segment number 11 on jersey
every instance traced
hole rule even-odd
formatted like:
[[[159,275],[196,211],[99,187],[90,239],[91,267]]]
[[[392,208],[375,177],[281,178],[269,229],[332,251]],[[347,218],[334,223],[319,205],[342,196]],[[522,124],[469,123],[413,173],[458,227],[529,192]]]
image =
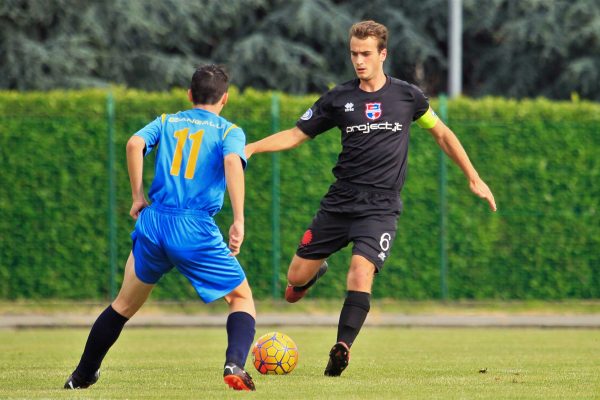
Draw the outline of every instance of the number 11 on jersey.
[[[189,139],[192,141],[192,145],[186,167],[184,177],[187,179],[193,179],[203,136],[204,134],[204,130],[200,130],[191,134],[188,136],[189,127],[174,132],[174,137],[177,138],[177,143],[173,157],[170,174],[174,176],[179,176],[181,168],[184,147]]]

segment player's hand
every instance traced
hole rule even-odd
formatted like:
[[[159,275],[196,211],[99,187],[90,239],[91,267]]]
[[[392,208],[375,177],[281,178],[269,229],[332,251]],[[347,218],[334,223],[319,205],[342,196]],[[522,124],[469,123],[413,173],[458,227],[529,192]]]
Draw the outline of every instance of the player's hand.
[[[230,256],[235,256],[239,254],[242,243],[244,239],[244,222],[238,222],[234,221],[230,228],[229,233],[229,246],[228,246],[231,251]]]
[[[132,206],[130,212],[130,216],[135,220],[137,220],[142,209],[143,209],[149,205],[149,203],[145,200],[147,199],[141,199],[143,200],[133,201]]]
[[[491,210],[495,212],[497,209],[494,197],[491,191],[485,182],[478,177],[478,178],[470,181],[470,188],[473,193],[479,197],[487,200]]]

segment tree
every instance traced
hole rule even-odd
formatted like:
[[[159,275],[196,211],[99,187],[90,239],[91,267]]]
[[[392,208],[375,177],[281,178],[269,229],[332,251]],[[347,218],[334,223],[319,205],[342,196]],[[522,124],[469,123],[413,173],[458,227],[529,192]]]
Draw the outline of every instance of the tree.
[[[308,1],[298,0],[282,1],[272,1],[270,12],[246,35],[240,36],[230,49],[229,60],[239,85],[243,87],[250,86],[263,89],[274,89],[295,93],[320,92],[339,80],[340,75],[350,76],[345,56],[347,52],[346,33],[352,22],[349,16],[327,0],[318,0]]]
[[[467,0],[465,4],[465,32],[466,86],[473,95],[493,94],[515,97],[527,97],[544,96],[552,98],[569,98],[572,92],[577,92],[583,97],[600,100],[600,6],[597,0],[579,0],[575,2],[560,0],[551,1],[529,0],[514,1],[508,0],[495,0],[483,7],[475,0]]]
[[[18,0],[6,0],[0,4],[0,57],[3,61],[0,65],[0,87],[19,90],[36,89],[43,90],[58,87],[71,87],[97,84],[91,74],[95,66],[95,55],[96,49],[89,40],[86,14],[80,15],[76,10],[89,7],[89,1],[63,0],[51,0],[47,2]]]
[[[353,22],[370,18],[383,23],[390,29],[386,72],[420,86],[431,96],[444,92],[447,84],[447,0],[396,1],[388,0],[210,0],[103,0],[3,0],[0,7],[0,88],[23,90],[99,86],[115,83],[150,90],[162,90],[186,85],[195,66],[207,62],[225,63],[232,73],[233,83],[242,88],[274,89],[293,93],[322,92],[334,84],[354,77],[348,54],[348,31]],[[463,77],[465,94],[475,96],[490,94],[517,97],[547,96],[553,98],[568,98],[573,91],[585,98],[600,100],[600,3],[596,0],[486,0],[464,0]]]

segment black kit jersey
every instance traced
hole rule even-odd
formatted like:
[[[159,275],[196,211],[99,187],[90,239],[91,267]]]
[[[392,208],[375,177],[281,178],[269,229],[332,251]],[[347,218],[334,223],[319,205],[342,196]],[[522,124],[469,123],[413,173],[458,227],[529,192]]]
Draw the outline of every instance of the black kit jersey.
[[[339,183],[399,193],[405,181],[409,140],[409,132],[411,123],[422,116],[429,108],[428,99],[419,88],[404,81],[388,76],[385,85],[377,92],[366,92],[359,88],[360,80],[356,79],[337,86],[322,96],[297,122],[297,127],[312,138],[336,126],[341,130],[342,151],[332,172]]]

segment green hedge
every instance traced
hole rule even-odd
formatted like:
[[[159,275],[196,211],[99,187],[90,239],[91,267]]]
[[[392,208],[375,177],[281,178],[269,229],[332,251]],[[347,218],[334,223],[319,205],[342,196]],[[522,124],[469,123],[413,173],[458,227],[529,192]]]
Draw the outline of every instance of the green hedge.
[[[460,170],[448,161],[448,269],[450,298],[548,299],[600,298],[600,150],[600,105],[586,102],[552,102],[542,99],[520,101],[488,98],[478,100],[460,99],[449,102],[449,123],[462,142],[478,170],[495,193],[499,211],[491,214],[484,203],[471,194]],[[16,93],[0,91],[0,213],[0,299],[42,298],[96,299],[109,297],[108,150],[107,90]],[[413,125],[407,184],[402,193],[405,205],[396,242],[384,270],[375,282],[375,297],[426,299],[440,297],[439,219],[439,149],[428,134]],[[278,286],[284,287],[288,261],[333,178],[331,171],[340,148],[338,131],[332,131],[292,151],[280,153],[281,179],[281,263],[278,276]],[[188,108],[184,91],[151,93],[115,88],[117,170],[117,203],[119,278],[130,247],[129,235],[134,223],[129,217],[130,197],[124,150],[128,137],[156,116]],[[240,257],[258,299],[272,296],[272,262],[271,193],[272,155],[264,154],[253,156],[247,167],[246,238]],[[249,90],[241,94],[234,90],[223,115],[243,127],[250,142],[271,133],[271,94]],[[330,258],[331,272],[312,290],[315,297],[338,297],[344,294],[345,278],[350,252],[349,248]],[[178,273],[170,273],[155,288],[154,299],[181,299],[196,298],[192,288]],[[281,94],[281,129],[290,127],[314,100],[316,96],[294,97]],[[227,204],[217,220],[226,233],[231,213]],[[146,188],[152,179],[152,157],[147,158]]]

